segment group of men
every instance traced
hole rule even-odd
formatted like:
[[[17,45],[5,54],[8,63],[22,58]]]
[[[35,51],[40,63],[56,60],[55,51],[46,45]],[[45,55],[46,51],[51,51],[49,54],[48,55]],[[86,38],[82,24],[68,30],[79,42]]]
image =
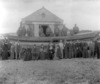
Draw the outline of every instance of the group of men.
[[[13,43],[6,43],[8,42],[3,43],[2,47],[0,47],[0,54],[2,59],[16,59],[31,60],[43,60],[47,59],[48,60],[63,59],[78,58],[98,58],[99,60],[100,56],[100,43],[97,39],[97,41],[90,41],[92,40],[86,41],[81,40],[83,41],[76,40],[78,41],[65,41],[59,40],[61,41],[54,43],[56,42],[51,42],[47,45],[43,44],[40,45],[34,44],[31,46],[25,47],[21,47],[23,46],[19,43],[21,42]]]

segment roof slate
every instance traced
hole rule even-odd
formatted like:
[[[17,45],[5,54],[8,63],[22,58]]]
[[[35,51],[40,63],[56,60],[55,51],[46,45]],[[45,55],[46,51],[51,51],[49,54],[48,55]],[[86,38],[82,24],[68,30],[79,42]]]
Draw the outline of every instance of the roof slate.
[[[43,7],[42,8],[31,14],[22,19],[22,21],[29,21],[42,22],[58,22],[63,23],[63,20],[58,17],[54,14],[50,12],[50,11]]]

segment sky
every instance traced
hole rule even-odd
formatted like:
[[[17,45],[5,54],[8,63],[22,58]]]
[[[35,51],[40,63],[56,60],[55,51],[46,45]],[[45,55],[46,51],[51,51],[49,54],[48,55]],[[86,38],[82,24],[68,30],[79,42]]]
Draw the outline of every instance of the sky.
[[[55,14],[59,17],[64,20],[64,24],[65,24],[67,28],[72,29],[75,23],[76,25],[77,23],[77,27],[78,26],[80,30],[100,30],[100,0],[0,0],[0,33],[14,33],[18,30],[20,23],[21,19],[30,14],[43,7],[44,7],[50,11]]]

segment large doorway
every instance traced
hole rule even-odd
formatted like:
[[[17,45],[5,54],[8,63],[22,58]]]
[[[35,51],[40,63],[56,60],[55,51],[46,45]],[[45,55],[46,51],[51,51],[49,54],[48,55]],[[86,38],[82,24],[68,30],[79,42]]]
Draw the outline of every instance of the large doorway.
[[[48,27],[48,25],[40,25],[39,28],[42,28],[44,35],[47,36],[46,31]]]

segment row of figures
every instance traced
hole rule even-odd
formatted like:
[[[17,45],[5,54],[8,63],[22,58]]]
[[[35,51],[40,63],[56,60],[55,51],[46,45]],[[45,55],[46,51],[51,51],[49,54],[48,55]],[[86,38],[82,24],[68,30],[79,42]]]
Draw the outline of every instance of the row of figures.
[[[46,25],[41,25],[43,26],[39,25],[39,29],[38,32],[35,30],[34,25],[30,24],[31,25],[26,25],[20,26],[17,32],[18,36],[21,37],[34,37],[35,36],[35,32],[37,32],[39,35],[39,37],[48,37],[61,36],[65,36],[77,34],[79,31],[79,29],[75,23],[75,25],[72,30],[68,29],[64,24],[63,27],[60,29],[58,25],[55,25],[53,30],[48,24],[48,26]]]
[[[34,44],[33,46],[29,46],[25,47],[24,45],[24,47],[19,43],[9,44],[11,43],[4,43],[0,48],[0,56],[3,60],[6,59],[22,59],[26,61],[31,60],[55,60],[64,59],[79,58],[96,58],[100,59],[100,42],[98,41],[72,41],[61,41],[57,43],[50,42],[48,45],[40,44],[42,45],[38,45]]]

